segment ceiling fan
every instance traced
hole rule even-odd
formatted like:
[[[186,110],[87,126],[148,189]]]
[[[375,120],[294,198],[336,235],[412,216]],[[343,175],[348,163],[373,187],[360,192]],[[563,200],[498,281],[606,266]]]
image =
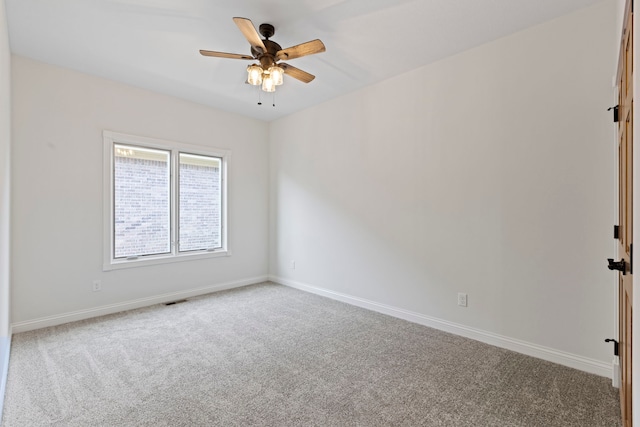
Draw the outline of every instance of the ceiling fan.
[[[264,39],[260,37],[250,19],[238,17],[234,17],[233,20],[245,37],[251,46],[251,56],[247,55],[212,51],[200,50],[201,55],[214,57],[249,60],[256,60],[260,63],[247,66],[248,77],[247,82],[253,85],[262,85],[262,90],[266,92],[275,92],[275,87],[283,83],[283,73],[305,83],[311,82],[316,76],[285,63],[278,61],[289,60],[326,51],[324,44],[318,39],[284,49],[277,43],[269,39],[275,34],[274,25],[264,23],[259,26],[259,30]]]

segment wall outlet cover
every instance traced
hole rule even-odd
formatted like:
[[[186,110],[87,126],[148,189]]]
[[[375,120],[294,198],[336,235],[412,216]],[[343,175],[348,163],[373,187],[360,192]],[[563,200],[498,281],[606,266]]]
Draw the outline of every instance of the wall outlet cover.
[[[467,294],[465,293],[458,293],[458,306],[465,307],[467,307]]]

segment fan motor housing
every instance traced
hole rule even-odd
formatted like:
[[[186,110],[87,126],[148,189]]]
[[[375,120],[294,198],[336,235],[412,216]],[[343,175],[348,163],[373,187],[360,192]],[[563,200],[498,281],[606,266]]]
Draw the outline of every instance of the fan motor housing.
[[[269,40],[263,40],[263,43],[268,51],[263,54],[268,54],[274,57],[278,51],[282,50],[281,46],[277,43],[273,41]],[[263,53],[257,50],[252,47],[251,50],[252,55],[256,58],[259,58]]]
[[[281,46],[277,43],[273,41],[267,39],[262,41],[265,46],[268,52],[262,53],[258,51],[252,47],[251,52],[254,57],[259,60],[263,68],[267,69],[274,64],[275,64],[276,60],[275,56],[278,51],[282,50]]]

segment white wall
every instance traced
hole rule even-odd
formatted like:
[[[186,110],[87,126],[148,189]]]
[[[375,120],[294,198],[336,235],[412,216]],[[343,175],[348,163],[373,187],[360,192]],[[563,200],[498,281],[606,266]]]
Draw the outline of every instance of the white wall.
[[[9,237],[10,225],[10,142],[11,135],[10,130],[11,117],[10,53],[4,0],[0,0],[0,419],[1,417],[8,364],[10,341],[10,315],[9,311],[10,265],[10,241]]]
[[[65,314],[80,312],[80,318],[100,313],[91,309],[116,304],[115,309],[129,308],[124,303],[170,293],[178,293],[207,287],[240,285],[266,279],[268,268],[268,124],[140,89],[19,57],[12,56],[13,115],[12,214],[12,321],[22,330],[45,325],[34,320],[54,316],[53,323],[73,319]],[[106,272],[102,272],[102,165],[103,129],[117,132],[232,150],[228,181],[229,207],[229,247],[234,255],[228,257],[172,263]],[[102,292],[92,292],[93,279],[102,279]]]
[[[613,122],[605,109],[611,105],[616,18],[616,2],[607,1],[271,123],[271,229],[270,271],[275,280],[354,297],[493,334],[590,361],[603,367],[610,366],[613,348],[602,340],[614,336],[614,278],[606,267],[606,258],[613,255],[612,225],[615,221]],[[468,308],[457,306],[457,292],[468,292]]]
[[[9,335],[9,247],[10,187],[10,143],[11,103],[10,68],[11,60],[5,11],[4,0],[0,0],[0,123],[0,337],[5,337]],[[0,350],[0,359],[3,354]]]

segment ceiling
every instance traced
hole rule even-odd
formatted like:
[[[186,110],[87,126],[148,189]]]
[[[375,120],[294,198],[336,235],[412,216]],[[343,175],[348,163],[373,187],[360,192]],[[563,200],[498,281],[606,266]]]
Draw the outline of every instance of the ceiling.
[[[593,4],[600,0],[248,0],[5,0],[11,49],[16,54],[211,106],[223,110],[263,120],[270,121],[504,36]],[[275,25],[274,40],[284,48],[318,38],[326,44],[326,52],[287,62],[317,76],[307,85],[287,76],[275,95],[275,108],[271,94],[262,93],[262,105],[257,105],[260,90],[245,83],[247,61],[206,57],[199,55],[200,49],[246,54],[250,54],[249,44],[231,19],[236,16],[250,18],[256,27],[263,23]]]

